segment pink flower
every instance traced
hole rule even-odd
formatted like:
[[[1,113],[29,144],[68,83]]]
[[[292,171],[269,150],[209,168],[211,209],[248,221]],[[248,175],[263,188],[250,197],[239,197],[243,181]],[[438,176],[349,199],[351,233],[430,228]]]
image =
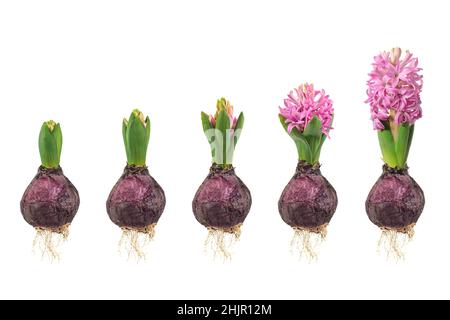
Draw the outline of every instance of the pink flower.
[[[217,104],[217,108],[216,112],[214,116],[210,115],[210,121],[212,126],[215,127],[217,118],[221,110],[224,109],[227,113],[230,119],[231,129],[235,129],[237,122],[237,118],[233,115],[234,109],[230,102],[224,98],[222,98],[218,100]]]
[[[422,76],[418,74],[422,69],[418,67],[418,59],[412,57],[412,55],[408,50],[402,60],[401,57],[402,52],[400,48],[396,48],[389,52],[384,52],[374,58],[373,71],[369,74],[370,78],[367,83],[368,87],[367,92],[368,98],[365,102],[370,104],[371,118],[373,122],[374,129],[379,130],[385,129],[382,121],[392,121],[396,124],[406,123],[412,124],[418,119],[422,117],[422,113],[420,95],[423,83]]]
[[[302,132],[315,115],[318,117],[322,124],[322,131],[327,137],[331,127],[332,119],[334,111],[332,100],[326,95],[324,90],[314,90],[314,85],[306,83],[295,89],[289,93],[288,98],[284,100],[284,108],[279,107],[281,116],[283,116],[288,127],[289,134],[295,128]]]

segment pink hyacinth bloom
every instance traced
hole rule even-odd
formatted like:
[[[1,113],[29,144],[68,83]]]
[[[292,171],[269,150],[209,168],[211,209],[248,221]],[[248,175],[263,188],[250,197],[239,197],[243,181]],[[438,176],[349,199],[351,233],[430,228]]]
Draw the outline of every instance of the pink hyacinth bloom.
[[[418,74],[422,69],[418,67],[418,59],[413,57],[408,50],[401,60],[401,52],[400,48],[396,48],[389,52],[383,52],[374,58],[373,71],[369,74],[370,78],[367,83],[368,87],[367,92],[368,98],[365,102],[370,104],[371,119],[375,130],[380,130],[384,129],[383,121],[392,121],[396,124],[400,124],[404,123],[413,124],[418,119],[422,117],[422,113],[420,95],[423,83],[422,76]]]
[[[285,108],[280,108],[280,115],[284,118],[287,125],[288,132],[291,133],[293,128],[297,128],[300,132],[303,132],[305,128],[315,115],[318,117],[322,124],[322,131],[327,137],[331,129],[331,125],[334,112],[332,100],[326,95],[324,90],[314,90],[314,85],[306,83],[295,89],[289,93],[288,98],[284,100]]]

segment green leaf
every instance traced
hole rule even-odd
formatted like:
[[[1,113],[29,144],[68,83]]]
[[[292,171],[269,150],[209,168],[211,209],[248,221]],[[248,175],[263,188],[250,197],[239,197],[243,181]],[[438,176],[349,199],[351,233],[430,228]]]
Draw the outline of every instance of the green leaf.
[[[395,142],[395,146],[398,163],[398,167],[402,168],[405,166],[407,158],[410,131],[410,127],[408,123],[404,124],[398,125],[397,134],[397,138]]]
[[[212,158],[214,159],[216,153],[215,150],[216,147],[215,142],[215,131],[210,121],[210,119],[209,115],[203,112],[201,112],[201,117],[203,130],[206,137],[210,146]]]
[[[306,141],[307,140],[295,140],[296,145],[297,147],[298,155],[300,160],[303,160],[311,164],[314,164],[313,160],[312,155],[311,149],[309,145]]]
[[[147,146],[150,140],[151,128],[151,122],[149,117],[147,115],[145,122],[146,136],[146,138]]]
[[[230,129],[230,119],[226,111],[222,109],[219,113],[219,114],[216,120],[216,129],[218,129],[224,132],[229,129]]]
[[[227,156],[226,157],[227,152],[226,151],[229,139],[230,119],[226,111],[222,109],[219,114],[216,120],[216,135],[215,133],[216,141],[216,156],[219,156],[218,161],[221,157],[221,161],[217,164],[226,164]]]
[[[297,128],[294,128],[291,132],[290,134],[288,131],[288,126],[285,121],[285,118],[281,115],[279,115],[280,122],[288,135],[295,140],[304,140],[304,142],[308,143],[304,136],[299,132]]]
[[[279,115],[279,119],[281,124],[286,132],[289,134],[288,131],[288,124],[287,126],[286,121],[284,117],[280,114]]]
[[[303,135],[305,137],[309,144],[311,148],[312,154],[312,158],[314,162],[317,157],[317,153],[320,152],[320,148],[322,140],[322,124],[318,117],[314,116],[308,124],[304,130]]]
[[[410,149],[413,137],[414,131],[414,126],[415,126],[414,124],[410,126],[410,130],[408,140],[407,149],[405,159],[405,165],[406,165]]]
[[[127,134],[128,122],[125,118],[122,123],[122,131],[123,139],[125,147],[127,159],[131,158],[130,157],[128,145],[127,138]]]
[[[299,132],[297,128],[293,128],[290,134],[288,131],[288,126],[285,121],[285,118],[281,115],[279,115],[279,118],[280,122],[285,130],[294,141],[296,145],[298,153],[299,159],[302,160],[306,161],[309,163],[313,164],[312,150],[306,138]]]
[[[394,140],[390,128],[389,124],[386,120],[383,124],[386,128],[378,131],[378,135],[380,147],[382,152],[383,160],[389,167],[394,168],[398,166],[396,153]]]
[[[129,157],[128,161],[130,165],[144,166],[146,162],[146,154],[148,145],[146,128],[139,118],[135,116],[134,111],[129,118],[126,139],[129,151]]]
[[[214,131],[214,153],[213,158],[215,163],[218,164],[225,164],[226,155],[224,151],[226,147],[225,147],[224,143],[225,139],[223,135],[222,131],[216,128],[217,129],[213,129]]]
[[[313,159],[313,163],[318,163],[319,161],[322,147],[326,139],[329,138],[325,134],[321,132],[321,137],[320,142],[315,152]],[[330,124],[330,126],[327,133],[331,130],[334,119],[334,115],[333,113],[332,118]],[[321,130],[322,132],[322,127]]]
[[[42,165],[47,168],[56,168],[59,166],[58,157],[58,150],[57,143],[55,137],[50,130],[46,121],[42,126],[39,136],[39,148],[41,160]]]
[[[205,132],[213,128],[211,124],[209,115],[204,112],[201,112],[201,116],[203,131]]]
[[[303,133],[306,138],[308,139],[308,137],[312,137],[316,138],[320,140],[322,135],[322,130],[321,132],[322,124],[318,117],[316,116],[314,116],[305,128]]]
[[[234,142],[235,134],[234,130],[229,129],[229,130],[226,131],[225,142],[226,143],[225,148],[225,164],[232,164],[235,148]]]
[[[313,163],[315,163],[319,162],[321,151],[321,149],[327,137],[325,134],[322,134],[322,136],[318,147],[316,151],[312,160],[313,160]]]
[[[235,147],[240,137],[243,127],[245,119],[244,116],[243,112],[241,112],[237,120],[235,129],[234,130],[234,147]]]
[[[61,128],[59,122],[55,127],[53,131],[53,134],[55,138],[57,151],[57,159],[58,165],[59,165],[61,157],[62,148],[63,140]]]

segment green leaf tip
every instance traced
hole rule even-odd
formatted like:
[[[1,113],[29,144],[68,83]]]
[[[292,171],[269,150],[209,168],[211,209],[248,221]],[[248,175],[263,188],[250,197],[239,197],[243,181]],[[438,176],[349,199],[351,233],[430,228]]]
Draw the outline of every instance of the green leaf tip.
[[[212,124],[211,123],[209,115],[204,112],[201,112],[201,118],[203,130],[206,134],[206,131],[213,128]]]
[[[48,120],[42,124],[39,136],[38,143],[41,161],[42,166],[48,168],[58,168],[60,165],[61,154],[63,141],[61,128],[59,123],[52,120]]]
[[[128,165],[142,166],[146,166],[146,158],[149,141],[150,140],[151,126],[150,118],[145,116],[140,110],[134,109],[128,119],[124,118],[122,125],[122,132],[127,158]]]
[[[245,113],[241,112],[238,117],[236,122],[236,126],[234,130],[234,145],[235,147],[240,137],[244,125],[245,119],[244,114]]]

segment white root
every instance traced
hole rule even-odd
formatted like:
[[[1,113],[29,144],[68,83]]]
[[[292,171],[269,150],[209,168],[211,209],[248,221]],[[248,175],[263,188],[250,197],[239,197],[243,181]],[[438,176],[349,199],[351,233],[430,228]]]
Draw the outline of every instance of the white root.
[[[155,234],[155,228],[156,224],[152,224],[148,226],[143,228],[132,228],[122,227],[122,234],[121,238],[119,242],[119,253],[125,252],[129,260],[134,257],[137,261],[146,259],[146,248],[153,239]]]
[[[69,228],[70,224],[63,225],[65,226],[54,228],[48,228],[36,227],[36,233],[35,237],[33,241],[33,252],[37,252],[41,255],[42,259],[48,257],[50,261],[58,260],[60,259],[60,255],[58,250],[62,243],[66,241],[68,237],[69,233]]]
[[[403,228],[391,228],[383,227],[381,228],[382,232],[380,238],[378,242],[378,254],[383,250],[386,254],[387,259],[392,258],[396,261],[403,260],[405,259],[405,254],[404,249],[406,245],[410,242],[414,235],[414,229],[415,223]]]
[[[228,228],[220,228],[208,227],[208,234],[207,238],[205,242],[205,251],[208,252],[209,251],[213,253],[214,258],[219,257],[225,260],[231,259],[231,254],[230,249],[233,244],[239,240],[241,232],[241,224]]]
[[[318,227],[312,228],[294,227],[294,235],[291,241],[291,252],[298,255],[301,260],[304,256],[309,261],[317,260],[318,256],[318,248],[321,243],[325,240],[327,233],[327,224],[324,224]]]

